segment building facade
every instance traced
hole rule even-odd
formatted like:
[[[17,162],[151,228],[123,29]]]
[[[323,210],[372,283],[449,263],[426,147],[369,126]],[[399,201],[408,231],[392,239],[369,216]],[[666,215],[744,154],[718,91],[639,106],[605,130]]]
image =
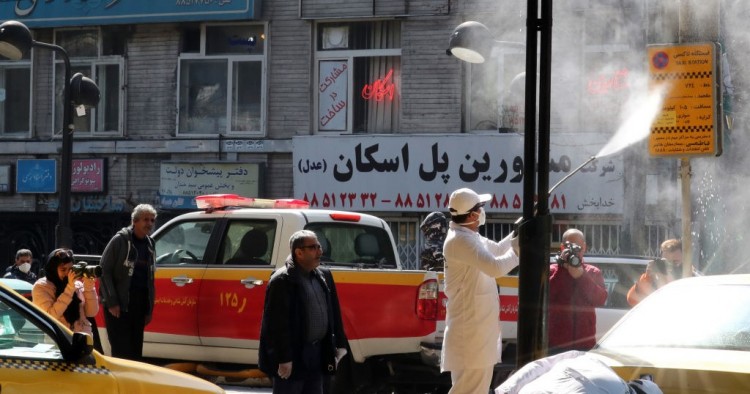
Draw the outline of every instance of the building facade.
[[[10,2],[0,6],[0,20],[20,20],[32,29],[35,41],[58,44],[69,53],[72,70],[96,80],[102,96],[96,108],[77,108],[73,149],[72,222],[76,253],[99,253],[114,232],[129,221],[129,212],[137,203],[151,203],[160,211],[160,222],[193,208],[192,196],[203,194],[234,193],[263,198],[305,198],[316,206],[369,211],[391,222],[405,264],[414,269],[422,241],[418,223],[433,210],[445,211],[449,191],[464,186],[495,194],[496,200],[488,210],[487,234],[498,237],[508,233],[522,209],[513,201],[521,196],[519,162],[522,158],[524,45],[526,24],[525,1],[513,1],[313,0],[178,1],[156,7],[114,0],[107,2],[78,1]],[[552,182],[557,181],[604,146],[628,115],[626,108],[648,80],[644,47],[651,41],[673,36],[675,12],[645,0],[629,2],[580,2],[555,3],[552,103]],[[0,196],[0,260],[10,262],[17,248],[30,247],[38,258],[53,248],[58,209],[64,63],[54,52],[36,47],[20,61],[0,60],[2,99],[0,107],[0,178],[6,181]],[[585,229],[594,253],[656,255],[659,242],[679,232],[679,197],[663,190],[675,189],[677,165],[673,160],[649,158],[642,140],[610,157],[600,158],[564,184],[555,208],[553,243],[569,225]],[[479,65],[465,63],[445,53],[452,29],[468,19],[487,24],[496,39],[510,43],[494,45],[491,61]]]

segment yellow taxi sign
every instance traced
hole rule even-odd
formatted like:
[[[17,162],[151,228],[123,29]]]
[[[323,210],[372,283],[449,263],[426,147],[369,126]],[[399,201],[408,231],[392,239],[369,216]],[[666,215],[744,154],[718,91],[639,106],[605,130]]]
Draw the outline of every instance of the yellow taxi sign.
[[[682,157],[716,155],[721,155],[720,121],[717,113],[720,94],[717,61],[717,45],[713,43],[698,43],[700,44],[678,45],[648,45],[649,73],[649,83],[651,88],[666,85],[665,94],[661,109],[652,124],[649,142],[649,153],[654,156],[678,156]]]

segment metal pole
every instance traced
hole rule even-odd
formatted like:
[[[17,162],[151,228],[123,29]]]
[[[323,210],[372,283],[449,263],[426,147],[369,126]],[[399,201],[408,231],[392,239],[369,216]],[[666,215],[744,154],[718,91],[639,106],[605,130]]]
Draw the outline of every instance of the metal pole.
[[[65,74],[65,78],[63,82],[63,99],[62,103],[63,119],[62,141],[59,190],[59,215],[58,222],[55,233],[56,241],[56,247],[61,248],[72,248],[73,241],[73,237],[70,218],[71,200],[72,167],[73,141],[74,126],[73,119],[73,106],[71,101],[70,84],[72,76],[71,66],[68,54],[65,49],[57,45],[34,41],[33,46],[49,49],[59,54],[64,62]]]
[[[548,208],[550,125],[550,90],[552,5],[551,0],[542,0],[542,19],[538,18],[538,0],[527,0],[527,35],[524,142],[523,217],[518,229],[520,239],[519,304],[517,354],[517,369],[531,361],[546,356],[547,340],[547,308],[551,222]],[[536,108],[537,43],[537,32],[541,31],[541,39],[539,105],[539,139],[538,148],[539,160],[537,173]]]

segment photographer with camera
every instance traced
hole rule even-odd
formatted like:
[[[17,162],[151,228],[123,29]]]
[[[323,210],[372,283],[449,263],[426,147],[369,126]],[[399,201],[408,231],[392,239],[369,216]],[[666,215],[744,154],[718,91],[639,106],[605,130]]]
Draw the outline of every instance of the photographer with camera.
[[[596,342],[596,317],[595,308],[605,304],[607,296],[602,273],[597,267],[584,263],[584,254],[587,249],[584,234],[578,229],[568,229],[563,235],[560,253],[557,257],[557,262],[552,264],[550,268],[548,314],[548,337],[549,353],[553,354],[571,350],[590,350]]]
[[[681,279],[683,274],[682,263],[682,244],[680,240],[676,239],[669,239],[660,244],[661,258],[650,261],[647,266],[646,271],[641,275],[639,279],[629,290],[627,294],[627,301],[631,306],[635,306],[644,298],[659,288],[677,279]],[[692,266],[692,276],[698,276],[701,274]]]
[[[98,313],[99,305],[95,287],[97,268],[91,268],[83,261],[74,266],[73,253],[70,249],[60,248],[53,251],[48,255],[45,267],[46,276],[36,281],[32,289],[32,299],[34,304],[50,314],[75,332],[82,332],[93,335],[92,327],[88,317],[94,317]]]

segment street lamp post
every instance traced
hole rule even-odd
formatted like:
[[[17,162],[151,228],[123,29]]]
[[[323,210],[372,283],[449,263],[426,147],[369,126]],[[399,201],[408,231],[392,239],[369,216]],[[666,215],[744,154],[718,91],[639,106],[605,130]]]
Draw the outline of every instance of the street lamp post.
[[[522,217],[517,229],[520,243],[519,284],[519,306],[517,328],[517,368],[547,355],[547,314],[549,278],[549,252],[551,236],[551,219],[548,202],[549,176],[551,60],[552,0],[528,0],[527,5],[526,69],[525,78],[525,116]],[[486,27],[477,22],[465,22],[456,28],[450,38],[450,52],[463,60],[471,62],[483,62],[486,57],[487,47],[494,44]],[[538,115],[536,93],[537,75],[538,64],[539,86]],[[541,1],[541,19],[539,15],[539,5]],[[538,144],[537,139],[537,114],[538,118]],[[540,52],[536,50],[539,43]],[[470,46],[476,46],[474,50]]]
[[[30,30],[23,23],[16,21],[8,21],[0,24],[0,54],[11,60],[20,60],[33,47],[44,48],[54,51],[63,59],[65,76],[63,87],[63,123],[61,157],[61,170],[59,189],[59,213],[58,222],[55,233],[56,247],[72,248],[73,238],[70,218],[71,198],[73,141],[74,125],[73,120],[75,107],[79,105],[94,106],[98,103],[100,95],[99,90],[95,82],[79,73],[72,76],[71,65],[67,51],[60,46],[33,40]]]

